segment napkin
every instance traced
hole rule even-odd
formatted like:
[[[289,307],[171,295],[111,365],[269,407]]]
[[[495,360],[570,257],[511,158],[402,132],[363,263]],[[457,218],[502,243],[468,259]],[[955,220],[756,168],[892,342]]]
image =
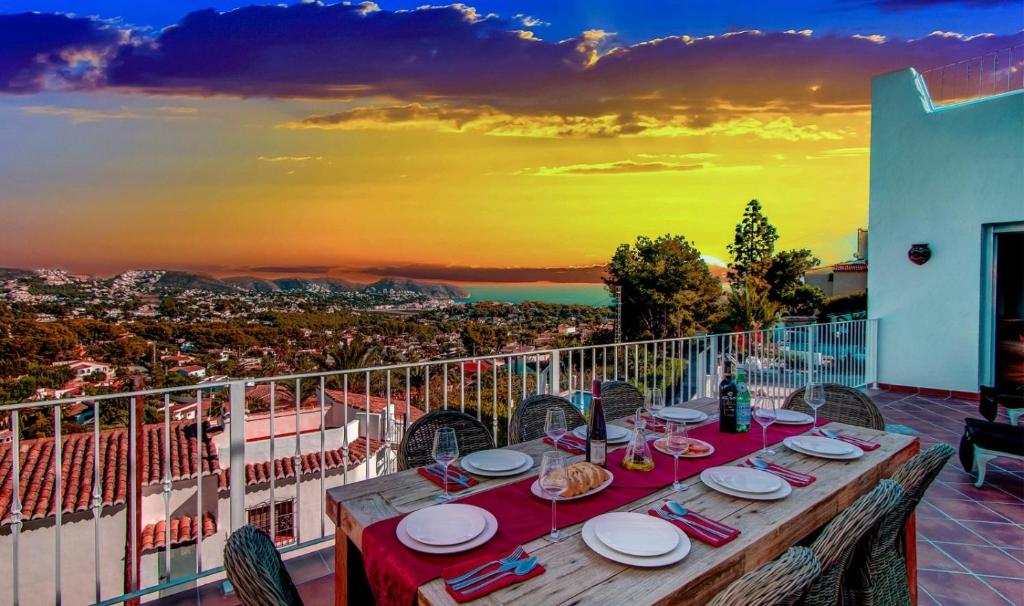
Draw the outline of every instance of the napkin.
[[[510,575],[500,579],[476,590],[473,586],[467,587],[468,593],[455,590],[446,582],[450,579],[456,578],[488,562],[495,562],[478,574],[482,574],[495,569],[500,566],[495,561],[511,555],[511,551],[499,554],[492,553],[457,563],[444,569],[442,574],[446,590],[457,602],[461,603],[473,600],[510,585],[521,582],[539,575],[545,572],[544,567],[539,563],[528,573],[522,576]],[[527,552],[518,559],[525,559],[531,557]],[[489,580],[499,575],[493,575],[484,581]]]
[[[453,464],[448,467],[448,488],[449,492],[457,492],[470,487],[477,485],[479,481],[466,473],[458,466]],[[443,469],[440,465],[434,465],[418,468],[417,471],[420,475],[430,480],[439,486],[443,487],[444,483],[443,476],[440,475]],[[459,483],[460,477],[467,484]],[[437,474],[432,473],[428,470],[435,470]]]
[[[570,434],[565,434],[558,442],[557,447],[577,455],[586,453],[586,441]],[[545,443],[554,445],[556,443],[550,438],[545,436],[544,441]]]
[[[803,487],[813,483],[816,479],[814,475],[807,474],[782,466],[772,463],[768,463],[767,469],[762,470],[773,474],[785,480],[794,487]],[[748,458],[741,466],[759,469]]]
[[[697,539],[714,547],[718,547],[732,541],[741,534],[739,530],[690,510],[685,517],[697,525],[710,526],[727,535],[724,539],[717,535],[675,520],[665,520],[672,523],[689,536]],[[663,519],[654,508],[648,511],[648,514]],[[661,511],[672,513],[663,505]]]
[[[852,445],[856,446],[865,451],[871,451],[880,448],[880,444],[852,436],[841,434],[836,434],[835,440],[836,439]],[[819,434],[825,437],[830,437],[823,434]]]

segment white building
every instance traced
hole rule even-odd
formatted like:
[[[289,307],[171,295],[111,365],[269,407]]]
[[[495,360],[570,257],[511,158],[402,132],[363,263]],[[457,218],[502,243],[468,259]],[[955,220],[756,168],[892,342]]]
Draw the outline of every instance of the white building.
[[[908,69],[875,78],[872,95],[870,194],[871,269],[868,279],[869,316],[879,320],[879,383],[906,388],[977,394],[979,385],[992,384],[996,379],[1024,381],[1024,341],[1021,337],[1024,314],[1024,283],[1021,278],[1024,249],[1024,89],[938,107],[934,105],[922,78],[915,70]],[[926,245],[932,257],[920,266],[907,257],[914,244]]]

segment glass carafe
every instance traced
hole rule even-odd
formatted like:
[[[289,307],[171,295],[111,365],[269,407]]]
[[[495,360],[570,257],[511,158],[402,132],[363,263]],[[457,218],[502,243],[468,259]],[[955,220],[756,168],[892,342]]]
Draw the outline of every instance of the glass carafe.
[[[645,433],[646,420],[644,418],[642,409],[637,409],[635,416],[633,434],[626,449],[625,455],[622,461],[622,465],[625,469],[635,471],[652,471],[655,466],[654,460]]]

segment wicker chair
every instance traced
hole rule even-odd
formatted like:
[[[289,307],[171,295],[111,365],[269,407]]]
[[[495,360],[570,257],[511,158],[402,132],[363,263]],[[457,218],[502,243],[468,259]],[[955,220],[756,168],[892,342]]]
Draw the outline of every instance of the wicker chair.
[[[900,502],[905,493],[897,482],[883,479],[878,485],[836,516],[815,539],[810,546],[822,569],[822,573],[799,602],[811,606],[832,606],[844,603],[844,580],[856,548],[863,538],[875,528]]]
[[[848,594],[853,603],[869,606],[905,606],[911,604],[903,537],[907,522],[930,485],[952,455],[957,451],[947,444],[937,444],[917,455],[898,469],[892,478],[902,487],[904,494],[900,501],[858,548],[852,560],[857,564],[847,576]]]
[[[644,406],[644,398],[642,393],[630,383],[623,381],[604,381],[601,386],[602,401],[606,419],[613,420],[627,417],[633,415],[637,409]]]
[[[709,602],[709,606],[768,606],[793,604],[807,587],[820,573],[820,566],[813,552],[807,547],[791,547],[778,559],[744,575],[729,585]]]
[[[585,419],[579,410],[564,398],[546,394],[538,394],[527,398],[519,403],[512,415],[509,437],[510,444],[516,444],[540,438],[544,436],[546,417],[548,408],[557,408],[563,410],[567,426],[570,430],[585,423]]]
[[[397,464],[399,471],[427,465],[433,463],[432,454],[434,435],[437,429],[444,427],[452,427],[456,431],[460,457],[476,451],[496,448],[493,438],[484,424],[473,417],[462,412],[450,410],[442,410],[429,413],[417,420],[408,427],[402,440],[398,451]]]
[[[826,383],[824,387],[826,402],[819,410],[819,415],[830,421],[844,423],[879,430],[885,430],[885,421],[876,404],[865,394],[857,389],[838,384]],[[804,401],[805,387],[800,387],[787,397],[783,405],[784,409],[794,410],[813,415],[813,409]]]
[[[282,560],[270,537],[263,531],[254,526],[248,525],[240,528],[229,536],[224,547],[223,560],[226,573],[242,604],[246,606],[302,606],[302,601],[296,588],[284,565]]]

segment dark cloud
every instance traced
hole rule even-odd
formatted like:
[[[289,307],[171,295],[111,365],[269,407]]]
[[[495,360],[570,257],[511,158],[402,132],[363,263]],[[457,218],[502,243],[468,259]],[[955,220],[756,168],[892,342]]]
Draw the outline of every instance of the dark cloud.
[[[48,86],[69,87],[93,86],[100,78],[103,59],[125,38],[122,32],[102,22],[87,18],[77,18],[56,14],[23,13],[0,16],[0,93],[34,93]]]
[[[127,36],[93,20],[39,15],[24,26],[14,42],[0,40],[0,48],[17,51],[0,55],[0,91],[37,91],[48,73],[62,72],[65,80],[74,81],[64,50],[82,48],[104,53],[104,85],[126,91],[273,97],[306,97],[361,101],[362,107],[308,117],[287,126],[314,128],[376,128],[413,126],[504,135],[575,136],[607,137],[665,132],[698,132],[724,123],[762,114],[849,112],[868,110],[872,76],[910,66],[924,69],[1024,44],[1024,34],[969,36],[939,32],[918,40],[887,39],[870,31],[860,36],[814,35],[810,32],[740,32],[704,37],[673,36],[630,45],[604,32],[590,31],[560,42],[536,39],[516,21],[478,13],[463,5],[388,12],[372,4],[301,3],[289,6],[252,6],[226,12],[195,11],[154,37]],[[893,6],[922,3],[911,0],[877,0]]]
[[[290,273],[299,274],[328,274],[333,268],[332,266],[314,265],[298,265],[296,266],[263,266],[247,268],[246,271],[257,273],[263,273],[286,274]]]
[[[510,283],[546,281],[560,283],[599,283],[607,268],[601,266],[557,268],[492,268],[422,264],[364,268],[359,272],[372,275],[418,279],[472,282],[506,282]]]
[[[1020,6],[1020,0],[870,0],[861,4],[876,6],[884,10],[900,11],[920,9],[938,6],[959,5],[974,8],[987,8],[1001,6],[1009,6],[1013,5]]]

